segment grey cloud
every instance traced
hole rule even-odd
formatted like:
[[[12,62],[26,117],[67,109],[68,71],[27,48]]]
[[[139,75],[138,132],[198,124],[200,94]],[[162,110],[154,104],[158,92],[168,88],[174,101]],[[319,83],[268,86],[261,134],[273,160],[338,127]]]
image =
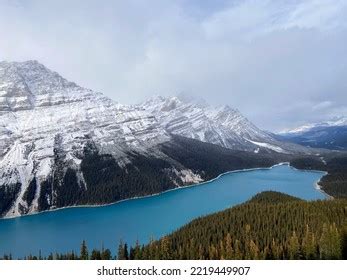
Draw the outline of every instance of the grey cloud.
[[[237,108],[262,128],[279,130],[307,122],[320,120],[347,113],[346,89],[347,59],[345,53],[347,42],[347,2],[332,0],[286,1],[264,0],[229,1],[225,0],[211,1],[166,0],[92,1],[45,1],[34,0],[30,1],[0,1],[0,59],[13,60],[37,59],[69,79],[89,88],[103,92],[117,101],[125,103],[136,103],[153,94],[171,95],[183,92],[202,97],[214,104],[228,104]]]

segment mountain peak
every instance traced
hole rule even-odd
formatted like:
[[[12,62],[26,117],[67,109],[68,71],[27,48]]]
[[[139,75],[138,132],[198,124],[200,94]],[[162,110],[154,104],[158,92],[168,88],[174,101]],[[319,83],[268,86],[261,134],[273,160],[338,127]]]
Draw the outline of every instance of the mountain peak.
[[[227,113],[237,114],[241,114],[238,109],[233,108],[228,105],[223,105],[216,108],[216,110],[220,112]]]
[[[49,69],[45,66],[36,60],[30,60],[22,62],[7,62],[0,64],[0,68],[3,70],[0,73],[0,82],[5,80],[5,82],[14,83],[19,80],[22,80],[22,82],[27,84],[32,94],[42,94],[59,89],[77,87],[76,84],[68,81],[57,73]]]
[[[185,94],[179,94],[175,96],[164,96],[156,95],[151,97],[141,104],[139,105],[146,108],[147,109],[151,110],[151,108],[156,108],[157,110],[160,106],[160,110],[168,112],[179,108],[187,107],[206,108],[211,106],[203,99],[192,96]]]
[[[53,72],[46,67],[42,64],[36,60],[28,60],[26,61],[19,61],[21,62],[13,61],[0,61],[0,68],[3,70],[7,69],[11,69],[14,71],[22,71],[27,70],[31,71],[35,70],[37,71],[39,70],[43,72]]]
[[[47,68],[37,60],[27,60],[25,61],[21,61],[17,62],[15,61],[11,61],[7,62],[7,63],[15,65],[18,67],[32,67]]]
[[[4,61],[0,62],[0,111],[10,111],[25,110],[34,108],[35,106],[46,105],[58,102],[69,102],[69,99],[76,98],[72,96],[90,94],[90,90],[84,89],[78,86],[74,83],[70,82],[61,76],[56,72],[52,71],[36,60],[29,60],[22,62],[12,62]]]

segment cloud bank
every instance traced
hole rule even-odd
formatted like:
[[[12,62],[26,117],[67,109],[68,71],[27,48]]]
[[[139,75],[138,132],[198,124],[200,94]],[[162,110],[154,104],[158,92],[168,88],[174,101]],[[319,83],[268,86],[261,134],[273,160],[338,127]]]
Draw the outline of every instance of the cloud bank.
[[[36,59],[65,77],[82,85],[104,93],[115,100],[124,103],[136,103],[154,94],[169,95],[184,93],[201,97],[213,104],[227,104],[237,108],[259,126],[266,129],[279,130],[308,122],[323,120],[334,116],[347,114],[347,58],[346,54],[347,40],[347,0],[291,0],[246,0],[242,1],[212,0],[208,1],[188,0],[170,0],[86,1],[1,0],[0,5],[0,60],[18,61]]]

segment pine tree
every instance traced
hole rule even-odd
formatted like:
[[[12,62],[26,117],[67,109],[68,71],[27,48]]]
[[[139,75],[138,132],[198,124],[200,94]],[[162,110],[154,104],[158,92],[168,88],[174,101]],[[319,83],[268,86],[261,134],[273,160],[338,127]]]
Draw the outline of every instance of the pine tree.
[[[270,246],[269,252],[266,258],[269,259],[273,259],[278,260],[279,258],[279,249],[277,244],[276,243],[275,239],[273,238],[271,243]]]
[[[319,246],[320,256],[321,259],[340,259],[342,255],[342,249],[340,236],[335,224],[329,226],[326,224],[324,224]]]
[[[110,260],[112,259],[112,255],[110,250],[108,249],[104,250],[104,248],[101,253],[101,259],[104,260]]]
[[[289,240],[288,249],[288,253],[289,259],[298,259],[300,254],[300,247],[298,238],[294,230],[293,233]]]
[[[99,250],[93,249],[91,255],[91,260],[101,260],[101,255]]]
[[[203,245],[201,244],[199,244],[198,257],[199,260],[203,260],[204,258],[204,252]]]
[[[210,260],[214,260],[218,259],[217,256],[217,252],[216,248],[212,243],[209,247],[209,258]]]
[[[245,228],[244,244],[244,259],[249,259],[253,258],[251,257],[250,246],[251,236],[250,234],[251,228],[249,224],[246,224]]]
[[[161,240],[160,244],[161,258],[161,259],[165,260],[169,260],[171,259],[170,248],[170,241],[168,237],[163,237]]]
[[[138,260],[142,259],[141,247],[139,242],[137,239],[134,249],[134,259]]]
[[[224,260],[225,258],[226,260],[226,251],[223,240],[222,238],[219,243],[219,258]]]
[[[77,257],[75,253],[72,249],[70,256],[71,256],[71,260],[75,260],[78,259],[78,255]]]
[[[234,253],[234,251],[232,245],[232,239],[230,233],[228,232],[225,239],[226,247],[225,249],[226,253],[225,252],[226,256],[225,255],[226,259],[233,259]]]
[[[122,240],[121,240],[119,245],[118,250],[117,258],[120,260],[127,260],[129,259],[128,248],[127,243],[124,244]]]
[[[315,237],[313,233],[310,230],[308,225],[306,225],[305,235],[304,236],[302,242],[302,248],[304,256],[307,259],[316,259],[317,257],[317,249]]]
[[[260,259],[259,258],[259,249],[258,247],[253,240],[251,240],[249,245],[250,251],[250,258],[254,260]]]
[[[88,260],[89,258],[89,256],[87,246],[85,241],[84,239],[81,246],[80,255],[80,259],[83,260]]]
[[[234,256],[236,260],[240,260],[244,258],[243,257],[241,249],[241,245],[240,241],[236,239],[235,242],[234,246],[235,250],[235,252]]]

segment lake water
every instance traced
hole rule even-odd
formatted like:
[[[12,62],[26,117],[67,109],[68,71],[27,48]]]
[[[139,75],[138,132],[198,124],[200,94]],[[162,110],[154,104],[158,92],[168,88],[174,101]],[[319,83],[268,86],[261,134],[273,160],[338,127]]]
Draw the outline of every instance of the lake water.
[[[102,244],[114,252],[120,239],[132,244],[138,239],[141,242],[147,242],[151,236],[157,238],[169,233],[197,217],[222,210],[245,201],[257,193],[266,190],[273,190],[282,192],[308,200],[321,199],[326,197],[315,188],[315,183],[325,174],[322,172],[300,171],[283,164],[273,168],[229,173],[223,175],[213,181],[186,188],[177,189],[155,196],[145,198],[130,200],[103,207],[89,207],[65,209],[12,219],[6,219],[0,220],[0,255],[11,252],[14,257],[22,257],[31,253],[37,255],[40,249],[45,256],[50,252],[67,252],[73,249],[79,252],[79,248],[82,240],[86,240],[89,248],[101,248]]]

